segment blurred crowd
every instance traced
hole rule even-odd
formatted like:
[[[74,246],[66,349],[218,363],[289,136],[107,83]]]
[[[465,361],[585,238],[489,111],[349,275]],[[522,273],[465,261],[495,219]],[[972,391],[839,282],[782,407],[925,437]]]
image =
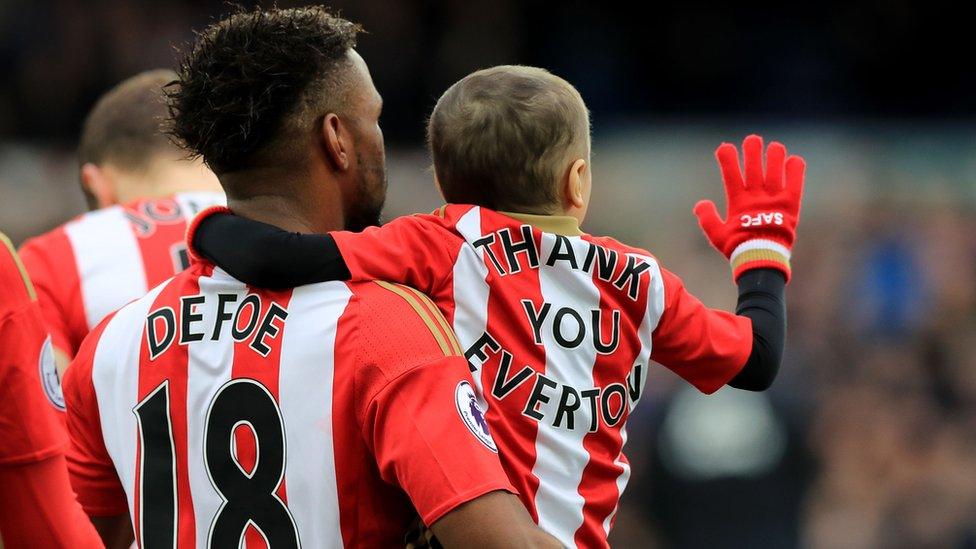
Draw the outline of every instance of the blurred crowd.
[[[821,466],[807,503],[808,535],[823,547],[858,546],[913,548],[976,546],[976,308],[976,217],[971,209],[955,201],[930,204],[918,199],[904,202],[871,202],[864,204],[855,232],[823,229],[798,256],[798,268],[809,274],[809,283],[796,285],[792,297],[791,357],[812,376],[816,411],[808,435]]]
[[[652,8],[637,2],[514,0],[332,0],[325,3],[367,28],[358,48],[369,63],[379,90],[386,96],[385,132],[397,140],[419,141],[418,126],[438,95],[450,84],[475,69],[502,63],[522,63],[546,67],[577,85],[596,115],[596,130],[613,121],[652,116],[733,116],[743,112],[755,115],[817,118],[857,116],[953,116],[976,114],[976,105],[970,99],[976,73],[960,69],[970,48],[968,19],[951,16],[957,8],[941,0],[882,2],[864,0],[810,4],[761,1],[744,4],[700,1],[657,3]],[[96,97],[115,83],[139,71],[171,64],[175,48],[184,47],[193,34],[234,5],[276,4],[284,8],[309,2],[301,0],[247,0],[2,0],[0,8],[0,134],[70,143],[79,121]]]

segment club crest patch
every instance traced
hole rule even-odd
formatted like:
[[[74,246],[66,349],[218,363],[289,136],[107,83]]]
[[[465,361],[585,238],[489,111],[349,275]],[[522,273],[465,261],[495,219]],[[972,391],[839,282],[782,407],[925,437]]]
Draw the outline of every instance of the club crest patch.
[[[470,384],[466,381],[462,381],[457,385],[455,393],[456,406],[461,419],[476,438],[492,451],[497,453],[497,447],[495,442],[492,437],[482,409],[481,409],[474,391]]]
[[[39,374],[42,387],[46,396],[52,405],[61,411],[65,410],[65,403],[62,390],[60,377],[56,365],[51,337],[49,335],[45,340],[40,351],[39,366]]]

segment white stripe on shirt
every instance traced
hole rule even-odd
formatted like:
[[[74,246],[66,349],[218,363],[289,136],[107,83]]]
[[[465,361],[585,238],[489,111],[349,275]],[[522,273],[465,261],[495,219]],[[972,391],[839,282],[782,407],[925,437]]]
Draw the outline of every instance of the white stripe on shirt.
[[[187,471],[194,513],[197,547],[206,547],[209,528],[219,507],[223,502],[211,483],[204,460],[192,456],[204,456],[206,416],[196,411],[208,409],[217,390],[230,380],[234,355],[234,341],[230,334],[232,322],[224,322],[221,327],[220,337],[215,341],[211,340],[213,333],[208,330],[204,333],[204,339],[187,343],[186,409],[187,433]],[[203,303],[197,306],[197,312],[207,319],[216,318],[218,302],[214,298],[217,293],[238,295],[237,301],[225,304],[225,312],[234,312],[246,293],[246,286],[216,267],[210,277],[202,276],[198,278],[199,293],[208,297]]]
[[[65,225],[65,232],[73,249],[78,271],[86,317],[89,330],[93,329],[106,315],[147,292],[146,277],[140,248],[124,210],[120,205],[102,210],[95,211]]]
[[[352,294],[346,285],[340,282],[328,282],[295,288],[288,305],[288,321],[282,334],[279,373],[279,404],[284,424],[290,433],[286,433],[287,447],[285,469],[288,505],[305,547],[342,547],[333,432],[333,377],[335,366],[335,348],[338,323],[348,304]]]
[[[556,537],[564,546],[574,546],[575,533],[583,523],[583,509],[585,502],[578,489],[590,456],[582,443],[592,418],[589,406],[584,405],[576,412],[576,429],[557,428],[544,420],[539,422],[536,443],[536,461],[532,473],[541,480],[534,499],[540,527]],[[593,282],[592,276],[585,271],[568,269],[559,264],[551,266],[542,263],[539,268],[539,283],[543,301],[553,306],[540,332],[546,354],[545,376],[560,384],[580,388],[593,387],[593,369],[597,353],[592,338],[586,336],[576,349],[565,348],[557,343],[553,333],[561,327],[552,325],[560,308],[567,307],[587,315],[592,310],[600,310],[600,290]],[[555,418],[560,397],[557,392],[540,409],[546,418]],[[557,241],[557,235],[543,232],[540,257],[547,257]],[[573,246],[577,257],[585,257],[591,245],[578,237],[566,237]],[[568,338],[575,337],[577,328],[569,316],[563,316],[561,333]],[[586,331],[590,321],[585,315],[578,329]]]

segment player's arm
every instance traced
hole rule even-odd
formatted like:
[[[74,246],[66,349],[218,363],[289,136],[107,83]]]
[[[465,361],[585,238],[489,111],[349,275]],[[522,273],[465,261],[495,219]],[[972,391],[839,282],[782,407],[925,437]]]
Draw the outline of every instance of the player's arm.
[[[655,333],[653,358],[672,369],[704,391],[711,392],[726,384],[742,389],[762,391],[771,385],[779,370],[785,345],[786,327],[785,286],[791,274],[789,260],[799,216],[805,165],[799,156],[788,157],[784,146],[773,141],[767,150],[765,171],[763,165],[763,145],[760,137],[753,135],[744,140],[745,178],[740,172],[737,149],[731,144],[722,144],[715,152],[725,184],[728,208],[725,221],[720,218],[714,203],[702,200],[695,207],[695,213],[708,240],[730,260],[739,295],[736,315],[708,309],[686,291],[677,277],[662,270],[665,308]]]
[[[476,398],[468,366],[447,323],[426,297],[411,288],[376,282],[383,294],[372,300],[359,299],[360,338],[357,348],[362,349],[361,380],[358,385],[370,396],[362,409],[361,430],[383,479],[404,489],[421,518],[445,547],[559,547],[557,540],[540,531],[519,501],[498,459],[497,449]],[[369,332],[382,339],[371,342]]]
[[[95,531],[75,499],[69,483],[64,456],[65,431],[44,394],[38,368],[38,363],[51,358],[44,355],[43,346],[47,336],[36,303],[33,287],[7,238],[0,233],[0,392],[0,508],[0,538],[11,547],[41,546],[50,547],[96,547],[100,545]]]
[[[40,461],[14,466],[0,466],[0,487],[4,496],[0,499],[0,538],[11,547],[39,546],[91,548],[103,546],[92,524],[75,499],[69,482],[65,457],[61,452],[54,456]]]
[[[450,273],[454,259],[449,243],[458,238],[447,229],[443,219],[433,215],[405,216],[394,220],[381,227],[371,227],[360,233],[344,231],[326,234],[306,234],[290,232],[268,224],[234,215],[227,208],[213,208],[200,214],[190,229],[190,244],[195,253],[215,263],[239,280],[259,287],[282,288],[332,280],[386,280],[407,285],[431,293]],[[260,255],[244,250],[261,250]]]
[[[77,356],[69,368],[63,381],[63,390],[67,407],[66,415],[69,440],[69,447],[67,455],[68,469],[72,486],[82,507],[93,523],[106,547],[122,549],[131,545],[134,539],[125,492],[104,443],[93,382],[91,376],[95,351],[104,328],[114,315],[110,315],[84,340]]]

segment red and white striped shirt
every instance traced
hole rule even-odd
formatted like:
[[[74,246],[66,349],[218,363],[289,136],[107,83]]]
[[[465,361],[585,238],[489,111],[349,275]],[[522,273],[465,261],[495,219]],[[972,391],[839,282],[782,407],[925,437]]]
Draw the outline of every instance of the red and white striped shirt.
[[[751,321],[727,312],[708,309],[685,290],[679,278],[665,269],[646,251],[624,245],[613,239],[582,234],[574,218],[505,214],[470,205],[448,205],[433,214],[404,217],[360,233],[332,233],[354,280],[385,279],[407,284],[429,294],[452,325],[470,363],[476,386],[507,473],[538,524],[567,546],[604,547],[618,502],[630,473],[622,448],[626,440],[626,420],[642,394],[651,359],[664,365],[705,393],[713,393],[733,378],[746,363],[752,348]]]
[[[189,222],[201,209],[225,202],[222,193],[197,192],[178,194],[168,198],[139,200],[86,213],[45,234],[28,240],[21,246],[20,255],[35,285],[44,318],[56,349],[72,358],[86,334],[109,313],[144,294],[151,288],[187,267],[189,263],[184,237]]]
[[[375,547],[402,544],[408,525],[418,515],[429,525],[460,504],[497,489],[513,490],[499,463],[493,441],[478,410],[467,365],[448,326],[429,299],[412,289],[380,282],[354,283],[327,282],[278,292],[249,287],[209,264],[199,262],[107,318],[84,342],[64,381],[70,439],[69,466],[80,503],[92,516],[129,513],[142,547],[236,547],[243,535],[249,547]]]

